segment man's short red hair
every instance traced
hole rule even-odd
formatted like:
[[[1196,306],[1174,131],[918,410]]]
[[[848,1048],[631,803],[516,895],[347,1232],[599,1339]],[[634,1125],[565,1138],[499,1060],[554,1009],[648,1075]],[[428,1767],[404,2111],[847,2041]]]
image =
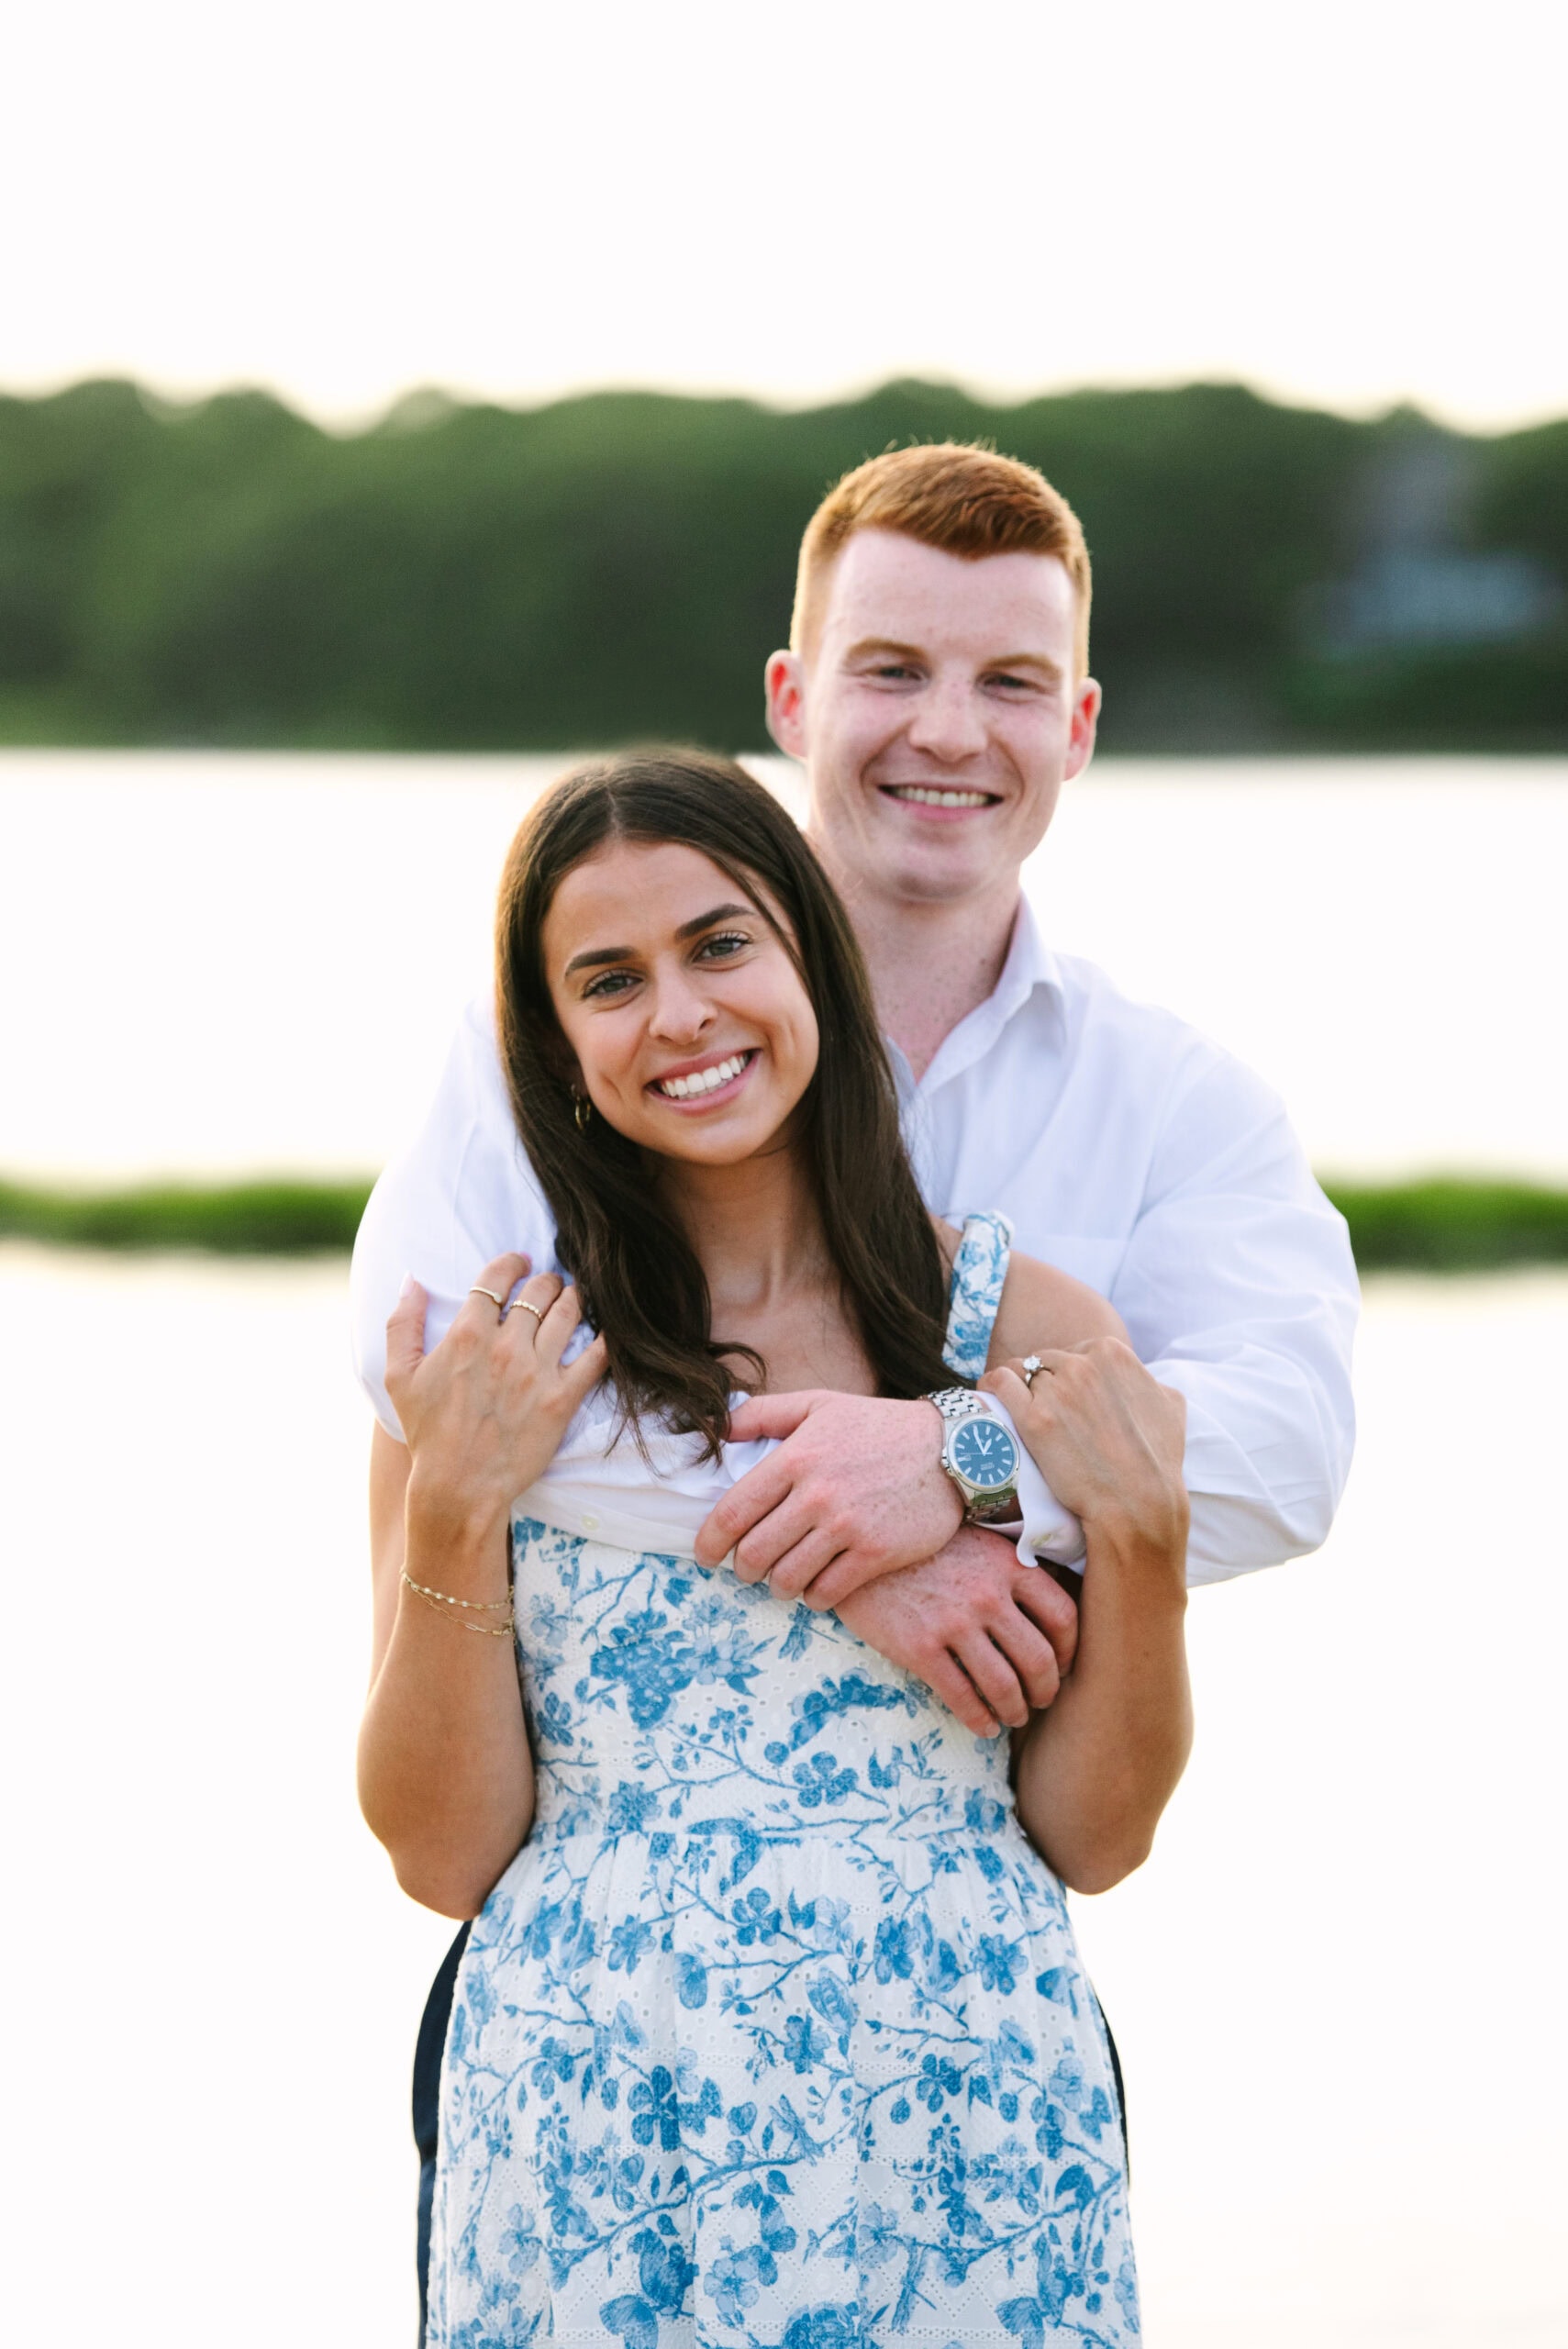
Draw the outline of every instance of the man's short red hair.
[[[801,544],[791,635],[792,648],[806,651],[819,626],[827,584],[834,562],[851,535],[869,528],[893,531],[970,561],[1015,551],[1052,556],[1062,562],[1074,589],[1076,610],[1074,655],[1077,676],[1087,674],[1091,571],[1083,529],[1069,504],[1034,467],[981,448],[946,442],[897,450],[866,461],[838,482],[813,515]]]

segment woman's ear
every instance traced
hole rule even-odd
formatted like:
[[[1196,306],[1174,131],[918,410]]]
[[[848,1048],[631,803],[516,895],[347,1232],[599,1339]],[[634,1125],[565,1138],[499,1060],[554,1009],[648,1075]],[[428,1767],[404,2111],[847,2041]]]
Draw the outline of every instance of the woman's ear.
[[[581,1093],[585,1090],[578,1056],[557,1027],[544,1044],[542,1053],[550,1075],[568,1092]]]

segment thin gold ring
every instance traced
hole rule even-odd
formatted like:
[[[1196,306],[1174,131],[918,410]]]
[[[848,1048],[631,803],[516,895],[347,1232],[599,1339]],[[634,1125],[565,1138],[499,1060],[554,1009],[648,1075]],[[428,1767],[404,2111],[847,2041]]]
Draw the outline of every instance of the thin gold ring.
[[[541,1325],[544,1318],[544,1311],[525,1298],[519,1297],[514,1301],[513,1310],[518,1308],[530,1312]]]
[[[505,1299],[481,1285],[472,1285],[468,1294],[479,1294],[486,1297],[496,1306],[498,1310],[504,1317],[506,1309]]]

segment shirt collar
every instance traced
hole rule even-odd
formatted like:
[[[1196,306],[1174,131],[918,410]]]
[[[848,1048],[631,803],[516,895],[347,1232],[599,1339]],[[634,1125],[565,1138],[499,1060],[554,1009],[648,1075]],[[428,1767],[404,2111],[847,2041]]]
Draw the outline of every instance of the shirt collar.
[[[989,1002],[997,1004],[1002,1020],[1009,1019],[1037,987],[1045,987],[1061,996],[1064,986],[1057,958],[1046,944],[1035,912],[1027,896],[1020,894],[1012,936],[997,985]]]
[[[917,1088],[923,1094],[962,1074],[990,1052],[1008,1025],[1040,989],[1060,999],[1065,990],[1057,959],[1047,946],[1028,897],[1021,894],[1006,955],[994,992],[962,1020],[943,1041]]]

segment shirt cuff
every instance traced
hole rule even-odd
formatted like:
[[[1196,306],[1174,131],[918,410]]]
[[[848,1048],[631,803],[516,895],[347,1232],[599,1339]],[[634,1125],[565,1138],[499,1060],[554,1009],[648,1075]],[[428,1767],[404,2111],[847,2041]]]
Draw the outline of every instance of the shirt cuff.
[[[989,1409],[1008,1427],[1018,1446],[1019,1464],[1017,1479],[1020,1529],[1016,1542],[1020,1562],[1033,1566],[1042,1557],[1061,1565],[1076,1565],[1083,1561],[1086,1548],[1081,1521],[1059,1502],[1020,1438],[1008,1412],[993,1395],[984,1397]]]

